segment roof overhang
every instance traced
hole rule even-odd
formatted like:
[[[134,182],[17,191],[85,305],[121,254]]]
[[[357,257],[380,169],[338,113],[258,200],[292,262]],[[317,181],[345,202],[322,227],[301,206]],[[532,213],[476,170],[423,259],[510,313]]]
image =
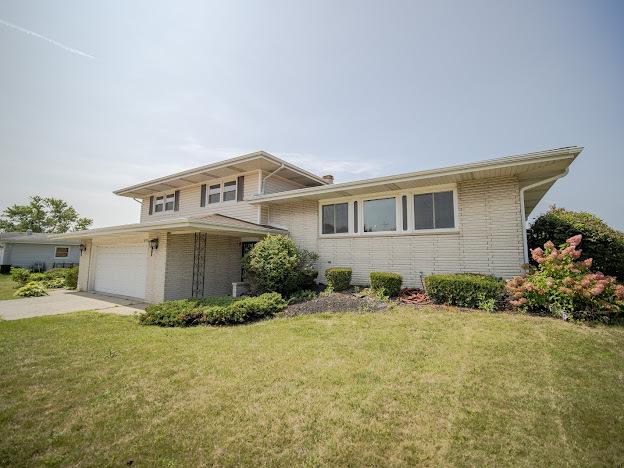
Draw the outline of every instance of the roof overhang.
[[[251,203],[261,203],[275,204],[286,203],[297,200],[319,200],[362,195],[399,190],[407,190],[423,187],[500,177],[515,177],[519,180],[521,188],[566,172],[567,168],[581,152],[584,148],[575,146],[519,155],[509,156],[467,164],[363,180],[288,191],[265,195],[259,195],[250,200]],[[528,214],[533,209],[554,182],[526,192],[528,198],[526,208]]]
[[[59,239],[55,235],[51,235],[48,239],[38,239],[16,238],[0,238],[0,244],[22,244],[45,245],[59,245]],[[65,245],[79,245],[79,241],[68,241],[62,243]]]
[[[328,184],[322,178],[289,163],[264,151],[259,151],[248,154],[163,177],[114,191],[116,195],[138,198],[165,191],[178,189],[186,186],[205,182],[211,179],[233,177],[256,170],[271,172],[278,170],[280,176],[306,187],[311,187]]]
[[[155,222],[128,224],[87,230],[55,235],[54,239],[77,239],[82,240],[103,237],[112,237],[133,234],[167,232],[175,233],[198,232],[203,232],[220,235],[233,236],[277,234],[278,233],[285,234],[286,230],[269,226],[265,226],[225,217],[218,217],[224,219],[206,219],[191,217],[164,220]]]

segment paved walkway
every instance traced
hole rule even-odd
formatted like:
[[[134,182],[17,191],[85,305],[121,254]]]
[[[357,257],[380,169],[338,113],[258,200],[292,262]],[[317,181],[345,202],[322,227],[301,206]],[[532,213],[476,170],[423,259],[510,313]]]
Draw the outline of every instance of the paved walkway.
[[[32,317],[61,314],[71,312],[90,310],[126,315],[131,315],[141,311],[148,305],[138,299],[126,298],[96,293],[71,291],[67,290],[54,290],[49,292],[49,296],[26,298],[0,301],[0,317],[5,320],[13,320]]]

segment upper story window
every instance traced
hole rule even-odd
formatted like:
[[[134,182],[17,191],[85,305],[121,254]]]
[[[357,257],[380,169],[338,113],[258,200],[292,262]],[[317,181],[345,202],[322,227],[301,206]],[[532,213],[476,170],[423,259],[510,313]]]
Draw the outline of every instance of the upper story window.
[[[364,232],[375,232],[396,231],[396,200],[393,196],[392,198],[387,198],[371,200],[365,200],[363,203],[363,214]]]
[[[232,201],[236,200],[236,187],[237,183],[234,179],[234,181],[225,182],[224,184],[223,191],[223,200],[224,202],[228,201]]]
[[[414,230],[435,229],[446,229],[455,227],[455,219],[454,196],[453,191],[431,193],[414,195]]]
[[[217,204],[224,202],[238,201],[239,202],[244,200],[244,182],[245,176],[239,176],[234,180],[220,181],[211,185],[206,184],[202,184],[200,188],[200,207],[205,207],[206,205]]]
[[[69,247],[55,247],[55,258],[67,258],[69,255]]]
[[[156,196],[149,196],[149,214],[157,213],[161,213],[167,211],[179,211],[179,197],[180,191],[176,189],[173,193]]]
[[[220,183],[215,185],[211,185],[209,188],[208,201],[209,204],[218,203],[220,202],[221,187]]]
[[[162,196],[157,196],[155,200],[154,209],[155,212],[162,212],[164,208],[164,197]]]

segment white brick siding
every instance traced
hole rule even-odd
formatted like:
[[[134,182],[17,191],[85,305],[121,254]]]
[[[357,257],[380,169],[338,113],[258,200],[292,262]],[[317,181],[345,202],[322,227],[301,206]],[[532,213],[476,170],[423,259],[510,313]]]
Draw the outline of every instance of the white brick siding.
[[[231,294],[233,282],[240,281],[241,269],[241,249],[240,238],[234,237],[208,235],[206,245],[204,296]],[[168,234],[168,252],[166,264],[166,276],[164,288],[164,298],[168,300],[187,298],[191,296],[192,290],[194,234]]]
[[[353,268],[353,284],[368,284],[370,271],[388,271],[401,273],[407,286],[420,286],[419,273],[474,272],[490,274],[507,278],[520,273],[523,261],[522,222],[520,214],[519,184],[510,177],[458,183],[458,232],[404,235],[322,237],[318,236],[319,210],[317,201],[303,201],[270,205],[267,218],[270,224],[286,228],[299,247],[319,252],[319,281],[324,282],[324,269],[334,266],[344,266]]]

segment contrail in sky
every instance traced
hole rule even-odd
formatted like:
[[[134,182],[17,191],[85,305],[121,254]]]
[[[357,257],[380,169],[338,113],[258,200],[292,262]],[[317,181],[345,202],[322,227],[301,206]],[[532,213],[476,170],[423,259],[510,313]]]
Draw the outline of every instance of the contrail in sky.
[[[37,33],[10,23],[4,20],[0,19],[0,23],[8,27],[24,33],[44,40],[48,42],[69,52],[92,59],[95,59],[95,57],[91,55],[81,51],[65,45],[54,40]]]

